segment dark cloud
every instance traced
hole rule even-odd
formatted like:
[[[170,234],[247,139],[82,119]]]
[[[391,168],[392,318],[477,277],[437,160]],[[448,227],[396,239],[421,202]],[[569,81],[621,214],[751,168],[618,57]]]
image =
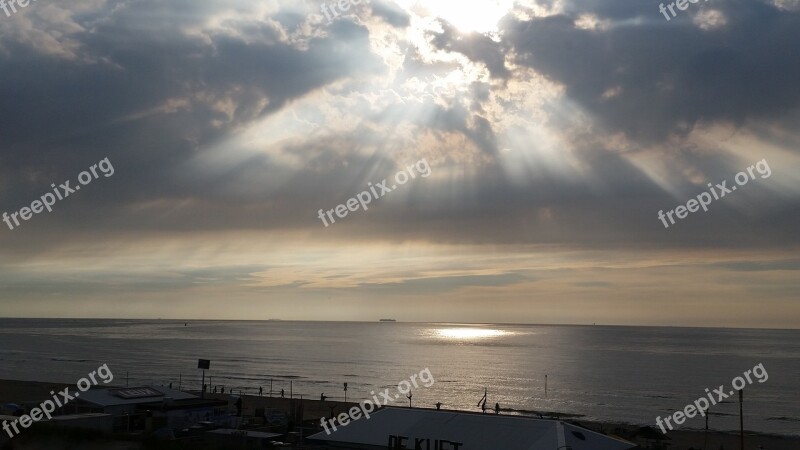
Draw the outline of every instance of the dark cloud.
[[[353,112],[350,103],[315,105],[363,115],[353,130],[321,130],[238,155],[239,148],[220,145],[260,119],[292,109],[297,101],[328,87],[337,94],[358,94],[364,78],[389,74],[385,56],[374,53],[367,27],[342,19],[304,36],[305,11],[284,9],[266,20],[230,19],[223,28],[206,29],[203,25],[221,6],[147,1],[85,16],[87,32],[73,35],[79,57],[65,58],[35,50],[22,36],[3,35],[0,59],[0,121],[3,137],[0,158],[0,202],[9,213],[31,203],[54,182],[62,182],[107,156],[117,170],[113,177],[97,181],[49,213],[1,236],[3,248],[16,254],[44,252],[49,244],[77,239],[114,239],[115,235],[229,230],[311,230],[327,238],[421,240],[479,243],[541,243],[584,246],[745,247],[797,243],[798,198],[765,181],[741,191],[729,202],[716,202],[709,214],[696,214],[665,231],[655,216],[659,209],[669,210],[695,196],[704,185],[681,178],[669,193],[603,138],[620,130],[637,142],[663,144],[670,133],[685,134],[701,122],[747,123],[786,149],[798,141],[796,132],[785,132],[797,119],[800,38],[796,12],[782,12],[767,4],[719,4],[729,24],[709,32],[691,24],[692,10],[673,22],[662,21],[655,9],[616,2],[581,5],[569,3],[564,14],[524,21],[507,16],[498,39],[475,33],[462,34],[443,21],[443,32],[426,35],[438,49],[460,53],[488,67],[493,79],[470,83],[463,96],[446,103],[430,95],[380,104],[362,98]],[[535,166],[523,181],[512,180],[503,166],[502,138],[490,113],[492,97],[523,77],[513,65],[527,67],[566,87],[565,97],[588,111],[598,126],[585,133],[564,131],[571,156],[583,170],[561,171]],[[481,154],[470,161],[452,148],[417,148],[409,137],[408,163],[430,154],[435,176],[407,185],[400,194],[327,230],[316,220],[316,210],[333,208],[396,170],[396,150],[405,126],[413,128],[412,138],[428,133],[445,143],[457,135]],[[397,44],[404,59],[387,91],[415,77],[428,82],[459,67],[455,63],[427,62],[420,48],[404,41]],[[736,159],[680,147],[672,157],[716,183],[741,170]],[[385,2],[373,2],[373,12],[395,26],[408,26],[408,14]],[[592,30],[576,28],[575,18],[591,12],[612,25]],[[223,166],[209,167],[196,162],[217,147]],[[274,156],[282,152],[303,163],[289,169]],[[646,16],[653,20],[622,26],[619,21]],[[754,235],[753,226],[770,232]]]
[[[800,99],[796,86],[800,73],[800,12],[783,11],[763,2],[735,1],[691,6],[691,11],[681,12],[680,17],[667,22],[654,6],[647,8],[627,2],[612,1],[589,4],[586,8],[572,2],[566,7],[570,14],[523,20],[507,17],[503,25],[503,38],[517,64],[528,66],[565,87],[567,96],[591,113],[597,121],[611,132],[620,131],[645,142],[656,142],[672,134],[685,134],[699,123],[729,122],[740,126],[748,120],[773,120],[797,111]],[[715,8],[724,14],[727,25],[706,31],[693,24],[691,19],[702,10]],[[608,28],[580,29],[575,23],[582,13],[595,13],[598,19],[611,22]],[[645,21],[638,25],[623,23],[638,17]]]
[[[62,58],[37,51],[12,35],[5,35],[1,44],[8,51],[0,54],[0,103],[0,120],[3,138],[0,156],[0,202],[9,213],[29,204],[56,183],[75,179],[78,173],[106,156],[117,169],[114,177],[97,182],[62,204],[46,220],[39,215],[24,228],[39,228],[44,221],[66,232],[71,226],[97,228],[120,226],[124,229],[164,226],[152,220],[132,222],[126,207],[135,202],[163,201],[179,204],[195,197],[200,208],[226,207],[215,202],[213,192],[232,180],[198,179],[199,174],[186,171],[200,151],[219,142],[249,123],[280,110],[288,103],[326,85],[358,73],[382,71],[381,61],[370,53],[367,30],[345,20],[331,25],[326,38],[311,38],[304,47],[289,43],[274,25],[263,22],[238,24],[245,33],[208,32],[205,36],[184,33],[187,26],[199,27],[214,11],[186,3],[145,2],[137,6],[123,5],[92,26],[92,32],[77,34],[81,58]],[[201,229],[210,214],[174,214],[185,219]],[[259,166],[261,176],[281,168],[264,159]],[[241,175],[249,166],[242,166],[228,176]],[[107,220],[114,215],[125,221]]]

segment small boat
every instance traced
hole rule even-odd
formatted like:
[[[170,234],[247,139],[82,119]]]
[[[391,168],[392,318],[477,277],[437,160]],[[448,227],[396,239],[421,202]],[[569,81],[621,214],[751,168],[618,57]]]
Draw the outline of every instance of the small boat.
[[[383,322],[396,322],[396,320],[394,319],[381,319],[378,321]]]

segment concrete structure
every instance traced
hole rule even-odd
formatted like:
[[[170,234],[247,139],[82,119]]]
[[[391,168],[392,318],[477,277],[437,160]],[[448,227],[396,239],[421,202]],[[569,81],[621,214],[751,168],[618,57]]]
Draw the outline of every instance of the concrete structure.
[[[215,430],[206,432],[206,436],[209,438],[206,442],[216,443],[218,445],[225,445],[225,448],[245,449],[259,449],[272,448],[271,443],[279,440],[284,434],[248,430],[226,429],[217,429]]]
[[[344,426],[338,425],[336,430],[329,435],[324,431],[308,437],[309,442],[314,442],[336,448],[361,449],[464,450],[623,450],[635,448],[635,444],[601,434],[557,420],[536,419],[518,416],[473,413],[457,411],[448,411],[386,407],[372,414],[369,420],[363,417]]]
[[[112,433],[114,420],[113,415],[100,413],[87,413],[85,414],[74,414],[58,416],[53,416],[52,419],[43,421],[46,423],[53,426],[67,428],[92,430],[107,433]]]
[[[115,419],[114,431],[153,430],[166,427],[175,430],[186,428],[203,421],[209,421],[221,424],[229,424],[231,417],[227,402],[213,399],[202,399],[192,394],[159,386],[144,386],[140,387],[104,389],[93,389],[82,393],[68,406],[76,413],[104,413],[112,415]]]
[[[34,423],[35,426],[45,425],[53,427],[90,430],[105,433],[111,433],[113,430],[113,418],[110,414],[94,413],[86,414],[75,414],[54,416],[48,420],[45,416],[41,420]],[[14,416],[0,415],[0,423],[7,422],[13,423],[19,421],[20,417]],[[0,432],[0,441],[13,437],[9,435],[11,431]],[[21,425],[16,425],[21,432],[26,431]],[[18,435],[14,432],[14,436]]]

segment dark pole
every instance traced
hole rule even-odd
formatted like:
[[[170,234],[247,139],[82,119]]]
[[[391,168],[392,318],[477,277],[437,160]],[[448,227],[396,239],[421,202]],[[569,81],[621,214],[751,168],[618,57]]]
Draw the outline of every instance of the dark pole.
[[[743,389],[739,391],[739,395],[740,417],[740,450],[744,450],[744,442],[743,419]]]
[[[548,376],[549,375],[545,374],[545,397],[547,397],[547,382]]]
[[[202,372],[202,376],[201,393],[201,398],[204,398],[205,388],[205,371],[203,368]]]
[[[296,419],[296,411],[294,402],[293,397],[293,382],[294,381],[290,380],[290,400],[289,404],[290,416],[293,423]]]

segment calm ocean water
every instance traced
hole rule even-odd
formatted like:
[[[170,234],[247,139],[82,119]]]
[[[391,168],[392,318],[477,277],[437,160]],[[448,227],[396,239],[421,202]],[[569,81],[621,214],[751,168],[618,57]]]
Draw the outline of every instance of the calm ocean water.
[[[106,362],[115,374],[114,384],[125,384],[126,371],[131,384],[182,382],[184,387],[199,388],[201,372],[196,368],[198,358],[211,359],[210,383],[254,393],[261,387],[289,393],[291,379],[294,393],[317,399],[323,391],[331,399],[342,398],[342,383],[348,382],[348,400],[371,398],[370,391],[391,387],[428,367],[436,380],[434,386],[415,390],[413,404],[430,407],[440,400],[446,408],[474,409],[488,387],[488,404],[520,410],[552,411],[583,415],[586,419],[622,421],[653,426],[656,415],[667,416],[723,383],[729,391],[732,379],[762,362],[770,379],[745,387],[745,428],[757,431],[800,435],[800,331],[637,327],[505,325],[471,325],[436,323],[369,323],[189,321],[188,326],[176,321],[0,319],[0,378],[73,383]],[[738,406],[732,399],[712,409],[710,427],[730,431],[738,427]],[[689,420],[683,427],[702,429],[703,418]]]

